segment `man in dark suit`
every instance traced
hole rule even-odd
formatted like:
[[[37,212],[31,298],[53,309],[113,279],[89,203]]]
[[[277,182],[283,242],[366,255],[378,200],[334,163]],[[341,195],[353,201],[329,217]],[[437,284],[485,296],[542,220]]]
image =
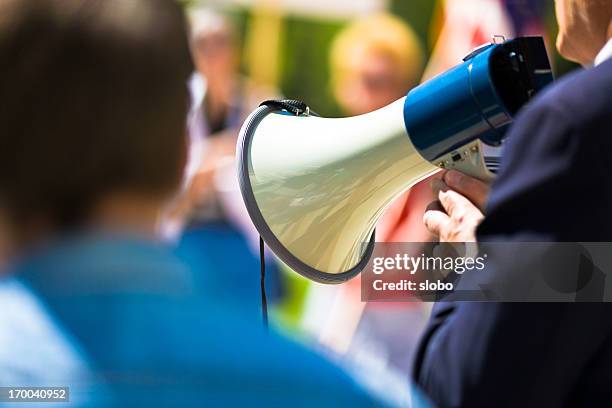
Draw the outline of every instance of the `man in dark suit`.
[[[456,172],[448,172],[432,186],[438,191],[440,209],[432,209],[424,215],[425,225],[443,241],[563,242],[568,241],[612,241],[612,191],[609,187],[612,171],[609,155],[612,149],[612,1],[556,0],[560,30],[557,45],[563,55],[586,66],[595,63],[594,67],[565,77],[537,98],[519,115],[508,136],[503,165],[487,201],[489,186]],[[491,303],[445,302],[436,305],[421,345],[414,372],[416,380],[440,407],[488,407],[492,406],[551,407],[599,406],[612,401],[612,303]],[[491,258],[488,265],[512,268],[512,262]]]

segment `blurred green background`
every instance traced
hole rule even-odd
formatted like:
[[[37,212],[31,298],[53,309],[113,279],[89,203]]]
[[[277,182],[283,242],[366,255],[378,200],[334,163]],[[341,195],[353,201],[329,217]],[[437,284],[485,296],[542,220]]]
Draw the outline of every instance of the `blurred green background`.
[[[321,115],[329,117],[341,116],[340,110],[332,95],[329,82],[329,70],[328,57],[330,45],[336,33],[349,21],[344,19],[306,17],[290,14],[282,17],[281,49],[278,64],[278,86],[282,94],[287,97],[303,100]],[[439,2],[431,0],[391,0],[389,9],[392,13],[400,17],[412,26],[418,35],[427,54],[431,53],[435,40],[431,27],[439,13]],[[253,19],[253,12],[247,7],[232,7],[225,10],[234,20],[244,46]],[[576,67],[576,65],[565,60],[559,56],[553,46],[549,46],[549,52],[552,58],[556,76],[560,76]],[[552,1],[546,1],[546,29],[550,39],[554,40],[557,28],[554,16],[554,6]],[[187,6],[207,5],[207,1],[186,1]],[[247,64],[243,61],[243,71],[248,74]],[[267,44],[260,44],[261,48]]]

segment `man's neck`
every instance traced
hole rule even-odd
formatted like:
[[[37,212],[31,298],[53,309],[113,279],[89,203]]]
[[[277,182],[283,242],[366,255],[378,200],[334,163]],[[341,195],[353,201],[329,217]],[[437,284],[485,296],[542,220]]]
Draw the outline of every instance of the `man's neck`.
[[[126,194],[117,194],[106,198],[96,207],[91,220],[92,227],[103,230],[144,236],[150,238],[155,238],[157,232],[160,213],[162,206],[161,200],[157,200],[152,198]]]

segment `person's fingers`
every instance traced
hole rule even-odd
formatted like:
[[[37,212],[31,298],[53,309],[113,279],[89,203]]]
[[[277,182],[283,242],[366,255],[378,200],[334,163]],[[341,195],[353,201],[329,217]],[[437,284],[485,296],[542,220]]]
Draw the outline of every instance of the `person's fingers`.
[[[447,186],[465,196],[477,206],[483,212],[490,190],[490,186],[487,184],[475,178],[466,175],[455,170],[451,170],[444,174],[443,179]]]
[[[432,210],[427,210],[423,216],[423,222],[426,228],[433,234],[437,237],[440,237],[441,234],[449,228],[451,221],[450,217],[442,211]]]
[[[435,178],[431,180],[431,188],[435,197],[438,197],[440,191],[446,191],[450,188],[449,187],[441,178]]]
[[[439,199],[429,204],[423,218],[424,225],[432,234],[436,235],[441,242],[471,242],[475,240],[475,230],[478,224],[482,221],[483,215],[480,209],[468,198],[448,184],[444,180],[448,173],[443,175],[443,179],[433,179],[430,186]],[[463,183],[462,188],[469,188],[469,184]],[[480,202],[484,205],[486,199],[486,195]]]
[[[449,190],[445,191],[441,191],[438,196],[441,204],[448,215],[457,219],[460,220],[464,214],[469,213],[476,212],[480,213],[480,210],[468,199],[454,190]]]
[[[440,202],[441,201],[435,200],[437,201],[433,201],[426,207],[425,211],[439,211],[444,212],[444,209]]]

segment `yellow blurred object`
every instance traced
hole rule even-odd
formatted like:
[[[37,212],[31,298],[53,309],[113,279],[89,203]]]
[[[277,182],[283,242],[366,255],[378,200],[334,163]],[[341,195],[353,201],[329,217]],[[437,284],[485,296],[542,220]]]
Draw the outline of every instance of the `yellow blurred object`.
[[[430,53],[433,50],[442,32],[445,20],[445,11],[444,6],[445,0],[436,0],[432,17],[429,29],[428,42],[428,49]]]
[[[245,49],[245,56],[250,79],[258,84],[262,84],[273,87],[277,87],[279,79],[279,66],[282,32],[283,34],[283,17],[280,0],[257,0],[253,8],[249,26],[247,30]]]

